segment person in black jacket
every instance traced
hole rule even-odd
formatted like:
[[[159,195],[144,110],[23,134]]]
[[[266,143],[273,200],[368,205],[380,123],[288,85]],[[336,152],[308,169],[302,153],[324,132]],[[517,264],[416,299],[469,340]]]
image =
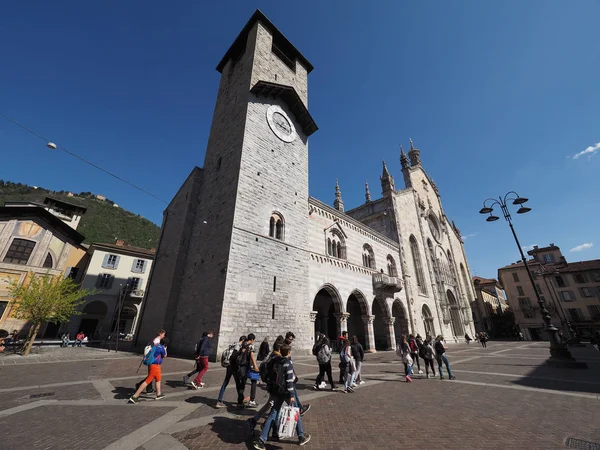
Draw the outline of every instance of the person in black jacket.
[[[202,382],[202,378],[209,368],[208,359],[211,349],[210,341],[214,335],[213,329],[209,331],[204,333],[200,341],[196,344],[195,353],[196,364],[195,369],[184,377],[184,384],[194,373],[198,373],[194,380],[190,382],[191,386],[195,389],[199,389],[204,387],[205,383]]]
[[[361,373],[361,369],[362,363],[364,359],[364,350],[357,337],[358,336],[353,336],[352,339],[351,350],[353,358],[354,357],[356,365],[356,369],[355,384],[363,384],[366,382],[362,378]]]
[[[264,360],[270,353],[269,341],[269,337],[267,336],[266,336],[260,346],[258,351],[257,360],[260,361]]]

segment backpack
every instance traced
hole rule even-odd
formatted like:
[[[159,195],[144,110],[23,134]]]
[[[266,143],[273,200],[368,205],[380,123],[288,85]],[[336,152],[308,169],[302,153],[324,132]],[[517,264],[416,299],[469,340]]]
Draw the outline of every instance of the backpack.
[[[324,364],[328,362],[329,358],[325,351],[325,345],[323,345],[319,350],[316,356],[317,356],[317,360],[319,364]]]
[[[318,356],[317,355],[319,351],[319,349],[316,343],[312,348],[312,353],[314,356]]]
[[[145,366],[151,366],[155,361],[155,356],[154,351],[155,349],[153,344],[150,344],[145,347],[144,352],[144,356],[142,362]]]
[[[270,359],[268,364],[266,377],[267,391],[272,395],[279,397],[289,395],[287,388],[286,377],[286,370],[284,366],[286,359],[282,357],[275,357]]]
[[[409,343],[410,351],[413,353],[417,353],[419,350],[418,346],[415,341],[416,340],[411,340]]]
[[[441,356],[445,351],[443,344],[442,345],[441,341],[436,341],[435,346],[435,350],[438,356]]]
[[[259,366],[259,368],[260,380],[265,383],[267,383],[268,379],[269,365],[273,357],[271,353],[264,359],[263,360]]]
[[[221,366],[224,367],[229,367],[231,364],[231,358],[235,350],[236,344],[232,344],[226,349],[222,352],[221,359]]]
[[[350,360],[349,355],[348,357],[347,351],[346,349],[342,349],[340,352],[340,361],[345,364],[349,362]]]

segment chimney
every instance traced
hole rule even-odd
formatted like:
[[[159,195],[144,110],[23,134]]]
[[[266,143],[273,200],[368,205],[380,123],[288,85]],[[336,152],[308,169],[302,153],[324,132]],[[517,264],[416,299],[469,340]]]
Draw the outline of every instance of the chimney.
[[[537,250],[539,247],[536,245],[534,245],[533,248],[535,250]]]
[[[122,239],[117,239],[115,245],[121,247],[125,247],[126,245],[126,241]]]

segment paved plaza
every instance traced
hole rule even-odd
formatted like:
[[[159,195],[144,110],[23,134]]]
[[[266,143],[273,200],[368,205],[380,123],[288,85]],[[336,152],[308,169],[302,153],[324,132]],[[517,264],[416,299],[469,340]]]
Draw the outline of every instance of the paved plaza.
[[[590,347],[573,349],[574,356],[590,365],[588,370],[553,369],[542,364],[548,354],[547,343],[515,342],[490,342],[486,350],[477,344],[451,344],[448,353],[456,380],[423,379],[416,375],[413,384],[406,383],[400,373],[404,370],[394,353],[388,352],[367,355],[363,370],[366,383],[350,394],[311,390],[318,368],[313,356],[294,357],[301,400],[313,406],[304,418],[305,430],[313,436],[306,449],[529,449],[600,448],[588,443],[600,443],[600,354]],[[140,450],[219,449],[239,449],[252,448],[246,421],[251,411],[239,411],[232,406],[237,396],[232,382],[224,395],[228,408],[218,410],[214,407],[225,370],[214,363],[205,378],[206,387],[198,391],[187,389],[182,384],[182,375],[192,369],[192,361],[167,357],[163,366],[165,399],[158,401],[148,398],[135,405],[125,403],[137,381],[144,377],[145,366],[136,374],[140,356],[98,350],[70,348],[26,359],[0,357],[0,373],[2,384],[0,391],[0,449],[136,449]],[[281,442],[266,448],[295,448],[295,442]],[[267,394],[259,388],[258,403],[264,402]]]

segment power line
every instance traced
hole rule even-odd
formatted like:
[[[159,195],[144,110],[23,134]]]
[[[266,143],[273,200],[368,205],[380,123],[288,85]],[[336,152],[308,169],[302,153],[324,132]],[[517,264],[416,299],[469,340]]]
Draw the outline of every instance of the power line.
[[[56,145],[56,148],[63,151],[68,154],[93,167],[132,187],[168,205],[168,202],[157,196],[134,184],[115,174],[80,156],[73,152],[72,152],[61,146]],[[48,143],[51,142],[50,141],[38,133],[34,131],[10,117],[0,112],[0,116],[4,117],[7,120],[18,126],[33,135]]]

